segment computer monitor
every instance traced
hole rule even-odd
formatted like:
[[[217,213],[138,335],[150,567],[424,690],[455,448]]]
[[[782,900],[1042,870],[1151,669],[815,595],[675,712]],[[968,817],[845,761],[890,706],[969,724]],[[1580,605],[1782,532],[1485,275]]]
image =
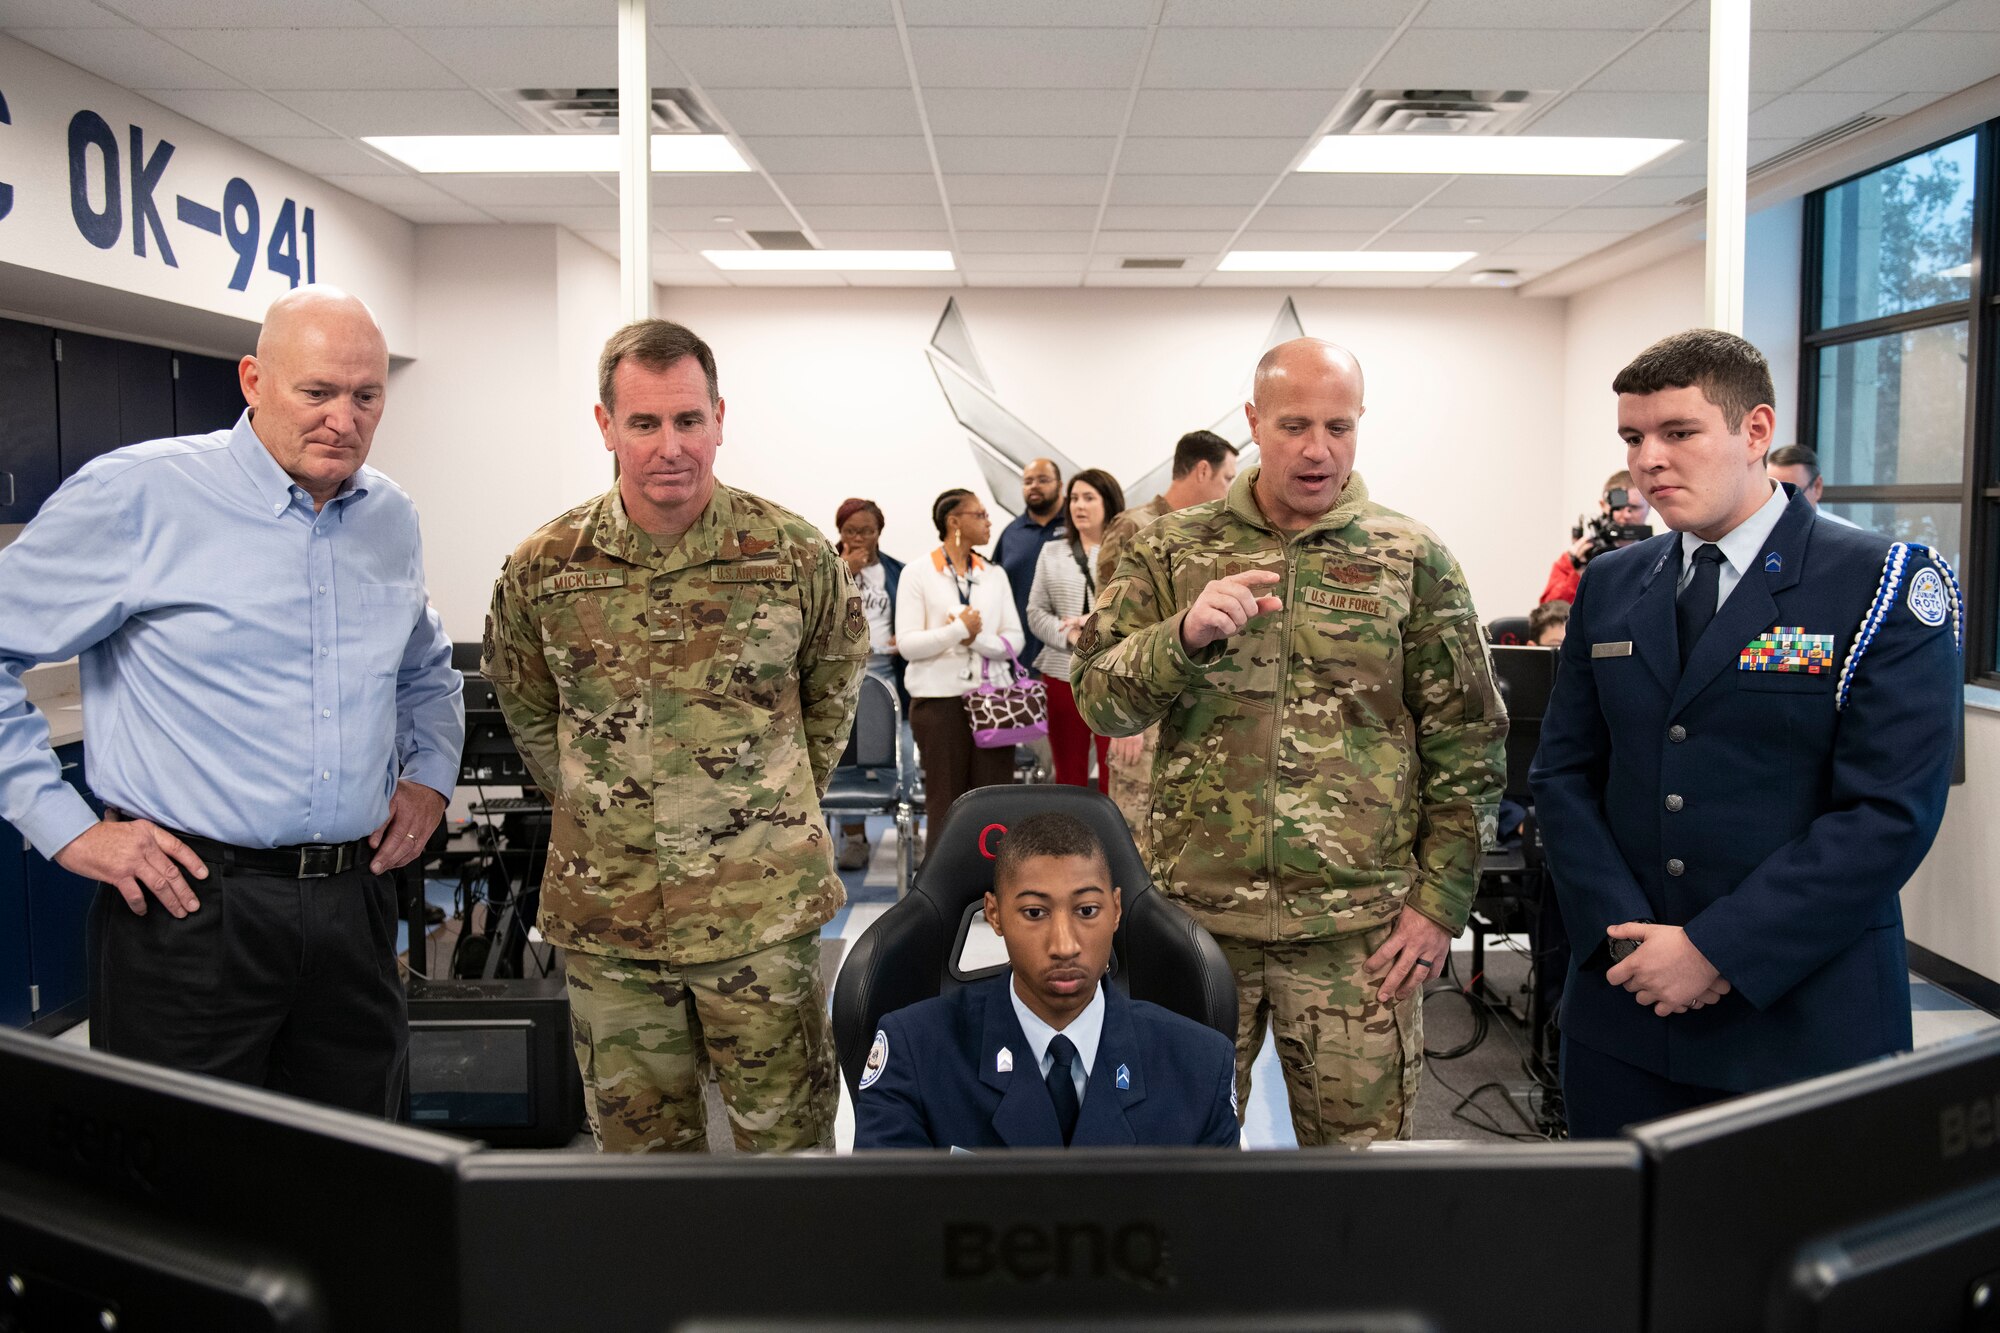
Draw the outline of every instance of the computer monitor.
[[[1701,1333],[1737,1329],[1906,1332],[2000,1328],[2000,1031],[1993,1030],[1656,1122],[1630,1131],[1649,1157],[1653,1204],[1647,1328],[1654,1333]]]
[[[584,1127],[583,1090],[573,1048],[569,1004],[561,970],[547,977],[476,980],[411,980],[409,999],[409,1119],[418,1126],[474,1137],[495,1147],[566,1147]]]
[[[1539,741],[1540,725],[1548,707],[1557,668],[1558,654],[1556,649],[1534,646],[1490,645],[1489,651],[1508,711],[1509,729],[1506,742],[1507,774],[1505,792],[1508,797],[1525,804],[1530,800],[1528,776]]]
[[[562,1328],[743,1329],[868,1328],[1238,1330],[1340,1329],[1343,1333],[1441,1333],[1512,1328],[1638,1330],[1643,1185],[1636,1148],[1624,1142],[1563,1145],[1426,1145],[1355,1151],[1235,1152],[1149,1149],[962,1154],[868,1153],[847,1157],[620,1159],[488,1151],[464,1162],[466,1326],[498,1331]],[[551,1276],[536,1284],[509,1280],[526,1271]]]
[[[157,1068],[13,1031],[0,1035],[0,1328],[323,1330],[402,1327],[444,1330],[458,1326],[457,1166],[476,1146],[253,1089]]]

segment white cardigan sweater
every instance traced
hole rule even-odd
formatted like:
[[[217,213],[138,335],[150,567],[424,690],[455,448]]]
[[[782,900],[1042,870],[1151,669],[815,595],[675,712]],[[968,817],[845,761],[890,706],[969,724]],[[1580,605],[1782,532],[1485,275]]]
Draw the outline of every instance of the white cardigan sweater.
[[[1010,650],[1017,655],[1026,640],[1005,570],[974,554],[968,601],[961,602],[960,586],[940,546],[925,559],[910,562],[901,576],[895,612],[897,651],[908,663],[904,684],[913,698],[944,698],[961,696],[980,685],[980,658],[991,663],[987,677],[997,685],[1011,682]],[[981,613],[982,631],[970,645],[956,616],[965,604]]]

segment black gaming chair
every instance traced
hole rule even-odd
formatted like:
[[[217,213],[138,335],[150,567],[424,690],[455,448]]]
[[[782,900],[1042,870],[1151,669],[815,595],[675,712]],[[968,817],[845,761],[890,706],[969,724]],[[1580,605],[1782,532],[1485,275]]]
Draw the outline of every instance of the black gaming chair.
[[[1524,645],[1529,643],[1529,618],[1525,616],[1508,616],[1496,618],[1486,625],[1486,638],[1489,643],[1501,645]]]
[[[1155,890],[1116,805],[1093,789],[1059,785],[1003,785],[974,789],[955,801],[911,891],[866,930],[844,962],[832,999],[833,1030],[843,1075],[853,1093],[882,1015],[997,973],[1001,965],[964,973],[957,968],[969,928],[987,929],[978,910],[992,882],[993,857],[1007,825],[1035,813],[1058,809],[1088,823],[1105,847],[1115,883],[1122,889],[1123,918],[1115,937],[1110,982],[1132,998],[1151,1001],[1236,1038],[1237,998],[1232,970],[1214,940],[1190,916]]]

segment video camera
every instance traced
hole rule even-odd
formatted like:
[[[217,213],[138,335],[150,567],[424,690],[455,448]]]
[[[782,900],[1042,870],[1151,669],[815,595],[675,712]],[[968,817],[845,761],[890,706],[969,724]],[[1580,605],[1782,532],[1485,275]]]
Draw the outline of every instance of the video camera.
[[[1582,539],[1588,531],[1592,542],[1579,562],[1586,565],[1590,560],[1615,548],[1651,537],[1654,531],[1649,524],[1622,524],[1614,521],[1612,515],[1619,509],[1629,507],[1633,502],[1624,488],[1613,488],[1605,493],[1604,500],[1608,510],[1600,515],[1580,517],[1572,529],[1572,540]]]

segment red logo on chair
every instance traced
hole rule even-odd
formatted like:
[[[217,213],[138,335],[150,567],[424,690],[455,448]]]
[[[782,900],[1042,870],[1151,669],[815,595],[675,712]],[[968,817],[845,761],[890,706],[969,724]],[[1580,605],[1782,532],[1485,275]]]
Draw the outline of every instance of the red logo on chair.
[[[984,859],[997,860],[997,853],[989,849],[987,843],[987,836],[996,830],[1004,835],[1007,830],[1005,825],[994,823],[986,826],[981,830],[978,840],[978,848]]]

